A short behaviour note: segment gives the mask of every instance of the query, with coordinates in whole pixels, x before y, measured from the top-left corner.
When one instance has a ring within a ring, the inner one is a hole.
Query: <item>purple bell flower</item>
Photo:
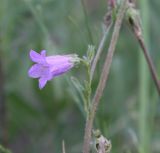
[[[39,88],[41,89],[45,86],[47,82],[55,77],[67,72],[68,71],[74,66],[76,62],[79,62],[79,59],[77,55],[76,54],[62,55],[46,56],[46,51],[44,50],[42,50],[40,54],[32,50],[30,52],[30,58],[35,64],[29,69],[28,74],[31,78],[39,78]]]

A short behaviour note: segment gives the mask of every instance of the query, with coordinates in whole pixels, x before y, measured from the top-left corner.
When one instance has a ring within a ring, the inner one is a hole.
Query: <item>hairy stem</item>
[[[83,148],[83,153],[89,153],[90,149],[91,133],[93,125],[93,123],[96,111],[100,101],[100,99],[103,93],[104,89],[106,85],[106,82],[108,78],[108,73],[109,75],[110,68],[112,61],[113,56],[117,42],[119,36],[119,32],[121,27],[122,21],[126,10],[126,6],[127,0],[124,0],[121,5],[119,9],[116,21],[114,26],[114,30],[112,36],[108,51],[103,68],[100,78],[100,80],[94,97],[92,103],[92,107],[90,111],[90,113],[87,119],[86,123],[85,132]]]

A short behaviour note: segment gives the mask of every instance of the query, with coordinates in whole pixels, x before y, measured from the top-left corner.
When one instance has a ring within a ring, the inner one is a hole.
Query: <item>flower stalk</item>
[[[89,114],[91,103],[91,97],[92,87],[91,89],[92,80],[91,71],[92,61],[94,57],[95,50],[94,46],[90,45],[89,44],[87,52],[87,56],[83,58],[83,62],[86,67],[87,75],[87,80],[84,81],[84,86],[85,92],[84,90],[85,100],[85,104],[84,106],[86,107],[84,107],[86,111],[87,115],[85,116],[89,116]]]
[[[124,0],[121,4],[121,5],[118,12],[114,27],[114,29],[111,40],[108,51],[105,62],[103,68],[100,78],[100,80],[94,97],[92,103],[91,111],[90,112],[86,122],[85,132],[83,148],[83,153],[89,153],[90,149],[91,135],[93,124],[94,119],[98,105],[99,105],[100,99],[103,93],[104,89],[105,88],[108,77],[113,56],[117,42],[119,35],[120,30],[123,18],[126,11],[127,5],[127,0]]]

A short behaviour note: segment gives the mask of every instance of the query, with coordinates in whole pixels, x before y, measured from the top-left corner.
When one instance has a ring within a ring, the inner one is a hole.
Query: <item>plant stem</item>
[[[108,34],[109,31],[111,27],[111,22],[110,25],[107,27],[106,28],[103,35],[98,48],[95,56],[91,67],[91,81],[93,78],[94,72],[98,61],[100,57],[104,47],[104,45],[106,41]]]
[[[84,140],[83,149],[83,153],[89,153],[90,149],[91,133],[93,125],[93,123],[96,111],[100,101],[100,99],[103,93],[104,89],[106,85],[106,82],[108,78],[108,73],[109,75],[110,68],[112,61],[113,56],[117,42],[119,36],[119,32],[121,27],[122,21],[126,10],[126,6],[127,0],[124,0],[121,5],[119,9],[118,13],[114,27],[114,29],[111,40],[108,51],[105,62],[103,68],[100,78],[100,80],[94,97],[92,102],[92,106],[91,111],[88,117],[87,118],[85,130]]]
[[[89,113],[89,109],[91,104],[91,94],[92,90],[91,85],[91,78],[90,73],[91,75],[90,69],[91,71],[91,66],[88,66],[87,70],[88,80],[88,85],[87,96],[86,101],[87,99],[87,114],[88,112],[87,117]]]
[[[153,80],[156,86],[157,90],[160,96],[160,83],[159,82],[157,73],[151,58],[149,54],[145,44],[144,41],[143,37],[135,32],[135,35],[141,47],[141,49],[142,49],[146,60],[148,64],[148,66],[150,70]]]
[[[139,22],[140,22],[140,18],[139,18],[138,14],[133,13],[134,12],[136,11],[135,8],[133,12],[133,7],[132,10],[132,14],[130,14],[129,21],[129,22],[134,33],[137,39],[144,54],[145,58],[140,54],[140,79],[142,75],[143,76],[140,82],[140,83],[143,82],[144,78],[147,79],[147,76],[148,76],[147,71],[147,66],[145,62],[145,59],[146,60],[151,73],[152,77],[157,89],[159,96],[160,94],[160,81],[159,81],[157,73],[151,58],[149,54],[148,47],[147,48],[144,41],[144,37],[145,37],[146,40],[148,38],[147,33],[146,31],[150,31],[148,29],[148,11],[149,10],[148,7],[149,7],[146,2],[147,1],[141,1],[142,5],[145,6],[144,8],[145,20],[144,25],[147,28],[143,27],[145,33],[144,32],[144,36],[143,36],[142,28]],[[145,85],[146,82],[148,82],[147,80],[146,81],[143,85]],[[147,90],[149,88],[148,86]],[[146,90],[146,88],[143,89]]]
[[[65,141],[63,139],[62,144],[62,153],[66,153],[65,145]]]
[[[139,110],[139,137],[140,141],[139,146],[139,152],[142,153],[147,153],[151,151],[149,151],[148,134],[148,129],[149,129],[148,125],[147,112],[149,105],[149,76],[147,64],[144,57],[145,54],[145,56],[148,60],[149,59],[147,55],[148,55],[145,48],[143,39],[139,38],[137,38],[140,44],[143,49],[144,50],[144,56],[140,51],[139,56],[139,101],[140,105]],[[146,41],[149,47],[149,39],[148,41],[149,35],[149,27],[148,20],[149,22],[148,10],[149,12],[148,4],[148,0],[141,0],[140,5],[142,16],[142,22],[145,41]],[[138,36],[139,35],[135,36],[138,37]]]
[[[132,7],[131,9],[130,7],[130,15],[129,20],[128,20],[131,26],[133,31],[136,38],[137,39],[142,51],[143,51],[143,55],[140,51],[139,56],[140,54],[139,63],[139,89],[139,100],[140,104],[139,117],[139,137],[140,141],[139,146],[139,152],[142,153],[148,153],[150,152],[149,148],[150,150],[149,144],[150,146],[150,125],[148,122],[148,118],[149,98],[149,80],[148,67],[149,67],[150,72],[157,89],[159,96],[160,94],[160,82],[159,82],[157,73],[151,58],[149,54],[148,47],[149,41],[149,37],[148,33],[149,29],[149,2],[144,0],[141,0],[142,11],[143,21],[143,33],[142,31],[142,27],[141,27],[139,14],[138,14],[136,9]],[[144,40],[144,38],[147,43],[147,45],[146,46]],[[129,3],[133,3],[133,7],[134,5],[134,3],[132,2]],[[147,60],[147,64],[146,62]]]

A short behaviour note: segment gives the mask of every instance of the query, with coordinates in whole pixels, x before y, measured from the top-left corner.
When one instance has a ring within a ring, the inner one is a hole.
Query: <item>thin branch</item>
[[[158,75],[155,68],[151,58],[149,54],[149,52],[145,44],[144,39],[142,32],[141,23],[140,17],[138,11],[133,7],[134,5],[134,3],[130,3],[130,8],[129,8],[127,13],[128,15],[128,21],[131,28],[134,34],[138,41],[143,52],[149,68],[154,82],[156,86],[159,96],[160,94],[160,83],[158,77]]]
[[[98,48],[95,56],[92,64],[91,71],[91,79],[92,81],[93,77],[96,67],[98,61],[100,57],[104,47],[108,34],[109,31],[111,27],[111,22],[110,25],[107,27],[106,28],[103,35]]]
[[[83,148],[83,153],[89,153],[90,149],[91,133],[93,125],[93,123],[96,111],[100,101],[100,99],[103,93],[104,89],[106,85],[106,81],[107,81],[113,56],[117,42],[119,36],[119,32],[121,27],[123,18],[127,7],[127,0],[124,0],[121,5],[119,10],[118,13],[114,27],[114,29],[111,40],[110,44],[106,58],[103,68],[99,83],[94,97],[92,103],[93,101],[93,103],[90,114],[87,119],[86,123],[85,132]]]
[[[157,73],[151,58],[149,54],[149,52],[146,47],[144,41],[143,37],[137,33],[135,30],[134,32],[136,37],[140,45],[145,57],[149,67],[153,80],[157,89],[159,96],[160,94],[160,82],[159,82]]]

